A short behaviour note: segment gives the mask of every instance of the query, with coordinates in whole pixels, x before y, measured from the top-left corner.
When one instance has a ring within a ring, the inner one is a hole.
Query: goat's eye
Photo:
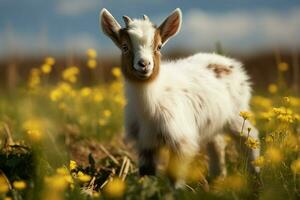
[[[123,52],[126,53],[127,53],[129,49],[127,44],[123,44],[122,47]]]
[[[157,47],[157,51],[160,51],[162,46],[160,43]]]

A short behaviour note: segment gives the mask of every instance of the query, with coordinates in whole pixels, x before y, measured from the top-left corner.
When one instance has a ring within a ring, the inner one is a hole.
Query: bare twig
[[[127,175],[130,167],[131,165],[131,163],[129,159],[127,157],[124,169],[122,176],[121,180],[122,178],[122,181],[125,181]]]
[[[93,177],[88,186],[83,188],[82,189],[82,193],[86,194],[90,196],[94,195],[93,194],[93,192],[95,187],[94,183],[95,184],[96,177]]]
[[[107,179],[100,187],[101,190],[104,186],[105,188],[105,185],[109,183],[112,179],[112,178],[115,174],[115,170],[113,168],[112,172]]]
[[[111,180],[107,179],[100,187],[100,189],[103,189],[106,184]]]
[[[195,193],[195,189],[190,186],[187,184],[185,184],[186,187],[190,189],[193,193]]]
[[[120,169],[118,177],[119,176],[120,178],[123,173],[124,168],[126,161],[127,157],[125,156],[124,156],[122,164]]]
[[[9,181],[4,172],[0,169],[0,176],[3,177],[6,182],[8,186],[9,190],[12,190],[12,187]]]
[[[120,165],[119,161],[111,154],[110,154],[106,148],[104,146],[100,145],[100,149],[112,160],[115,164]]]
[[[14,141],[13,141],[11,132],[9,127],[5,122],[3,125],[4,132],[3,130],[5,136],[4,137],[4,143],[3,147],[4,149],[8,149],[10,146],[14,145]]]

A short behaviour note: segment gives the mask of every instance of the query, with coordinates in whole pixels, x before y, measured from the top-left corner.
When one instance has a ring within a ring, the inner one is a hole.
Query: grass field
[[[260,142],[249,137],[246,143],[251,148],[261,146],[262,152],[261,157],[251,164],[261,167],[261,172],[258,177],[248,174],[245,163],[248,158],[248,152],[240,153],[232,138],[226,136],[228,147],[226,151],[227,165],[229,175],[224,178],[212,178],[207,175],[206,162],[207,158],[203,152],[199,153],[199,158],[192,166],[188,173],[189,180],[186,189],[175,190],[166,176],[166,171],[162,169],[158,177],[139,177],[137,172],[136,157],[132,150],[122,142],[123,124],[123,108],[126,103],[123,94],[123,86],[121,72],[117,66],[111,70],[114,81],[87,86],[83,84],[79,66],[70,66],[62,69],[56,83],[50,82],[49,77],[56,67],[55,59],[49,56],[36,68],[32,68],[26,86],[21,87],[10,93],[2,93],[0,99],[0,147],[0,199],[49,199],[53,200],[66,199],[113,199],[117,198],[126,199],[270,199],[300,199],[300,99],[292,93],[283,77],[289,70],[289,66],[283,62],[278,64],[278,81],[270,86],[261,94],[254,93],[251,103],[253,114],[241,111],[240,115],[246,120],[251,120],[260,131]],[[91,72],[97,68],[97,53],[90,48],[87,52],[87,61],[86,66]],[[160,155],[168,157],[167,151],[163,149]],[[246,132],[252,130],[244,130],[240,130]]]

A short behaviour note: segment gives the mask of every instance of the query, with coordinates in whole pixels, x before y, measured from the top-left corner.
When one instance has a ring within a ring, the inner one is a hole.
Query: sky
[[[0,56],[15,53],[34,54],[45,51],[52,53],[64,53],[68,51],[83,52],[88,48],[95,48],[104,54],[118,51],[114,44],[99,30],[99,13],[102,8],[107,8],[123,26],[122,15],[127,15],[133,18],[139,18],[146,13],[154,23],[159,25],[163,19],[177,7],[181,8],[183,13],[183,21],[182,28],[178,35],[169,41],[165,48],[170,51],[179,48],[197,51],[214,50],[216,42],[221,42],[224,49],[239,52],[255,52],[261,50],[267,50],[279,47],[291,49],[300,47],[300,0],[294,0],[150,0],[146,1],[142,0],[0,0]]]

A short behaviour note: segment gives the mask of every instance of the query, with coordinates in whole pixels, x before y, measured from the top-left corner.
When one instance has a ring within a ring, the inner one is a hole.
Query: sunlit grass
[[[187,189],[175,191],[163,172],[157,177],[138,178],[135,158],[125,146],[120,143],[123,130],[123,108],[126,103],[123,93],[123,84],[120,68],[114,67],[111,72],[114,78],[112,82],[92,86],[84,85],[80,80],[81,73],[79,66],[69,66],[62,70],[58,82],[49,84],[48,77],[56,66],[55,58],[47,56],[40,67],[31,69],[26,88],[20,87],[13,95],[1,96],[0,102],[1,141],[0,168],[0,198],[27,199],[77,199],[100,198],[121,198],[125,196],[135,199],[145,199],[149,198],[160,199],[173,198],[186,199],[202,197],[204,199],[243,199],[247,198],[276,199],[280,198],[295,199],[300,198],[300,136],[300,98],[291,94],[287,94],[284,82],[284,73],[290,69],[286,63],[281,63],[277,66],[280,76],[279,83],[271,83],[264,94],[253,96],[251,103],[253,113],[241,111],[240,116],[245,120],[251,120],[260,131],[260,142],[250,137],[245,141],[248,148],[262,148],[261,156],[251,164],[261,167],[261,172],[257,178],[245,171],[244,161],[246,155],[239,155],[230,138],[226,138],[228,145],[226,155],[228,162],[227,167],[230,174],[226,177],[218,177],[206,183],[207,169],[205,156],[201,153],[196,162],[192,164],[188,172],[189,179]],[[91,155],[81,158],[89,162],[84,164],[74,160],[79,158],[74,155],[74,147],[78,152],[85,151],[84,146],[93,146],[89,149],[98,148],[95,152],[102,152],[102,159],[97,160]],[[87,55],[86,67],[89,71],[97,68],[97,52],[89,48]],[[171,168],[164,173],[169,173],[175,170]],[[245,130],[241,127],[241,131],[248,132],[252,130]],[[167,156],[163,149],[162,155]]]

